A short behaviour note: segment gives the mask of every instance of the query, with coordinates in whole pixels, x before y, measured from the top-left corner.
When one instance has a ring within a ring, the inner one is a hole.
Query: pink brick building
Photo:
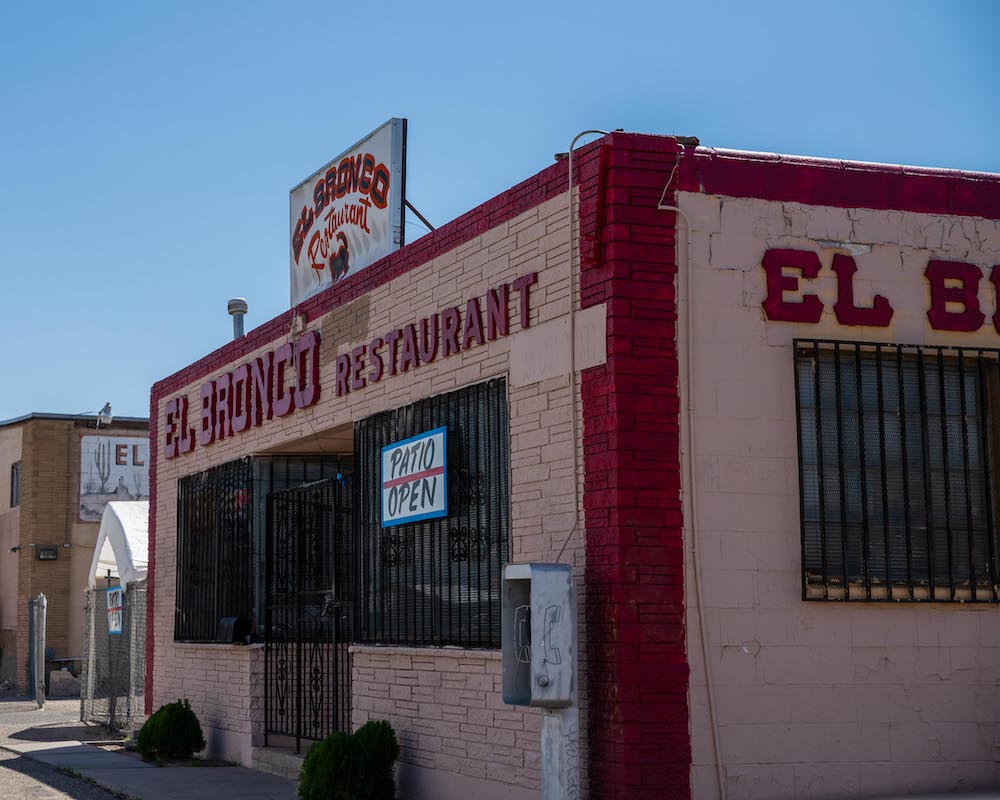
[[[536,797],[540,786],[539,711],[504,705],[500,695],[500,568],[503,563],[562,561],[572,565],[579,599],[580,794],[591,797],[824,797],[996,786],[1000,659],[996,604],[1000,379],[1000,176],[811,160],[685,146],[673,138],[614,133],[575,153],[572,252],[567,164],[562,161],[153,386],[147,710],[185,696],[202,718],[211,751],[250,763],[270,748],[385,717],[402,741],[401,792],[419,797]],[[447,431],[447,516],[382,528],[380,452],[387,445],[440,427]],[[249,645],[216,642],[220,618],[249,624]]]

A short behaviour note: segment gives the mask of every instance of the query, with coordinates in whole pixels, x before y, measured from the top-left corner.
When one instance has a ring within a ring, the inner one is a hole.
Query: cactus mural
[[[148,442],[147,438],[92,435],[82,437],[81,442],[79,519],[88,523],[100,521],[108,501],[148,500]]]
[[[107,482],[111,473],[111,444],[109,442],[105,444],[99,442],[94,454],[94,461],[98,470],[98,476],[100,480],[100,488],[99,493],[104,494],[107,490]]]

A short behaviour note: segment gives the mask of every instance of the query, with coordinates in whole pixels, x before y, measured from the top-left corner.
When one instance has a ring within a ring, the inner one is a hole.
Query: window
[[[219,619],[231,616],[254,617],[253,483],[250,459],[241,459],[181,479],[178,484],[178,518],[176,578],[177,590],[174,641],[207,642],[215,641]]]
[[[10,489],[10,508],[14,508],[18,506],[20,502],[21,478],[21,461],[13,464],[11,468]]]
[[[360,641],[390,644],[481,647],[500,647],[500,572],[509,555],[509,428],[505,380],[494,380],[366,418],[355,426],[355,472],[358,575],[357,629]],[[448,517],[381,528],[380,448],[440,426],[447,426]]]
[[[284,548],[284,558],[288,557],[288,543],[266,542],[268,505],[266,499],[303,485],[340,478],[339,482],[349,482],[352,459],[348,456],[310,454],[261,457],[253,457],[255,510],[254,514],[255,590],[256,594],[254,606],[258,633],[262,635],[265,619],[266,585],[268,562],[274,568],[277,554]],[[350,511],[341,493],[337,492],[339,514],[334,521],[338,533],[342,515],[349,515]],[[349,556],[344,552],[337,561],[338,568],[351,566]],[[350,532],[337,537],[337,542],[350,542]]]
[[[240,459],[179,480],[178,493],[175,641],[214,642],[219,619],[230,616],[245,616],[257,623],[263,616],[265,562],[266,502],[269,493],[338,475],[351,465],[336,456],[305,455]]]
[[[1000,445],[1000,427],[993,421],[1000,410],[998,351],[796,340],[795,344],[804,599],[880,600],[997,601],[996,466]]]

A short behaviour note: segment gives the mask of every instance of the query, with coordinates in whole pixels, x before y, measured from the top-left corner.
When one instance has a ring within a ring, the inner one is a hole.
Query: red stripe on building
[[[435,467],[421,472],[387,481],[383,481],[383,488],[389,488],[418,480],[443,474],[445,467]]]
[[[685,149],[678,172],[677,189],[708,194],[792,202],[846,208],[864,208],[991,218],[1000,217],[1000,178],[995,174],[868,163],[705,148]]]

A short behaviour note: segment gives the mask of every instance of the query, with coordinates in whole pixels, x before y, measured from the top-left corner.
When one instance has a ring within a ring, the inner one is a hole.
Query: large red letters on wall
[[[174,397],[165,404],[163,451],[167,460],[189,452],[197,445],[206,446],[246,431],[276,417],[281,418],[316,404],[320,397],[319,333],[309,332],[201,385],[199,392],[199,418],[196,426],[189,425],[189,404],[187,396]],[[392,376],[507,335],[510,329],[510,303],[516,294],[515,307],[522,329],[530,328],[531,288],[538,280],[534,271],[488,291],[484,300],[471,297],[464,306],[448,307],[433,315],[389,332],[335,358],[336,396],[357,391],[387,375]]]
[[[315,404],[320,399],[319,333],[309,330],[292,343],[283,344],[274,351],[265,353],[250,362],[203,384],[199,390],[200,420],[196,429],[188,424],[189,403],[186,396],[179,396],[168,401],[165,407],[164,453],[167,460],[191,451],[196,443],[205,446],[258,426],[275,416],[282,417]]]
[[[512,292],[517,294],[521,328],[530,328],[530,289],[537,281],[537,273],[529,273],[487,292],[485,303],[485,326],[483,307],[478,297],[469,299],[464,307],[449,307],[431,316],[375,337],[369,344],[356,347],[348,354],[340,354],[336,360],[336,393],[338,397],[363,388],[382,379],[384,375],[395,375],[462,351],[475,344],[481,345],[509,333],[509,302]]]
[[[984,276],[981,268],[973,264],[931,259],[924,273],[930,288],[930,306],[927,311],[928,322],[934,330],[970,332],[979,330],[986,319],[979,302],[979,285]],[[798,269],[802,280],[812,280],[818,276],[820,269],[819,255],[812,251],[788,249],[771,249],[766,252],[762,263],[766,279],[766,295],[762,305],[768,320],[807,323],[819,323],[824,306],[818,295],[803,293],[799,302],[786,300],[783,293],[799,291],[799,277],[785,275],[784,269]],[[854,257],[836,253],[831,268],[837,276],[837,299],[834,310],[838,323],[847,326],[888,327],[894,312],[887,298],[879,295],[874,296],[871,307],[860,307],[855,304],[853,279],[858,270]],[[992,322],[996,331],[1000,334],[1000,264],[991,269],[990,279],[997,291],[998,301]]]

